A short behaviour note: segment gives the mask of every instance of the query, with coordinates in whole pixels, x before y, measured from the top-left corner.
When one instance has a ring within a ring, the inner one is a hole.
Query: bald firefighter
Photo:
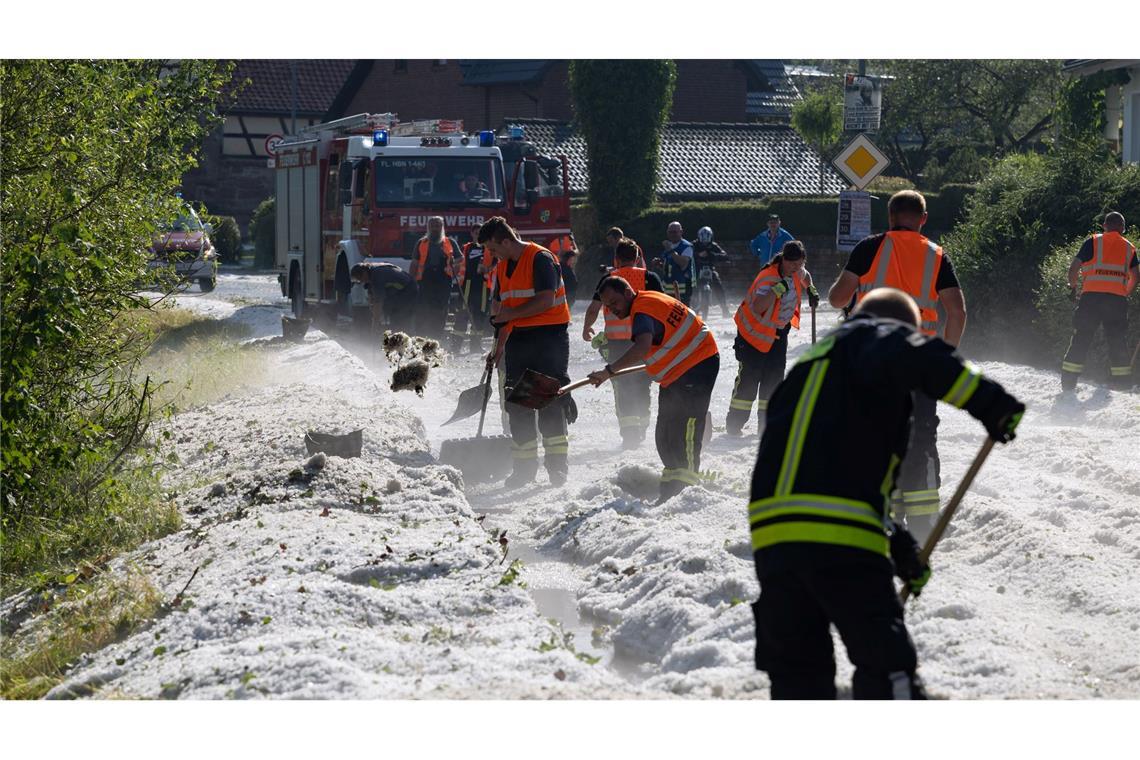
[[[647,375],[639,372],[613,379],[615,408],[624,449],[636,449],[644,440],[650,420],[650,391],[651,381]],[[596,291],[585,313],[582,338],[597,347],[603,359],[608,362],[621,356],[633,346],[631,317],[620,318],[603,306],[600,291]],[[636,265],[641,253],[635,242],[627,238],[621,238],[615,246],[615,258],[618,266],[609,275],[621,277],[629,283],[635,292],[648,291],[663,292],[661,281],[657,274]],[[599,312],[603,312],[605,328],[602,336],[595,336],[594,325]]]
[[[895,193],[888,202],[889,232],[865,238],[853,249],[845,268],[829,292],[829,302],[838,309],[848,306],[853,296],[860,302],[872,289],[885,286],[902,290],[916,301],[921,314],[920,332],[928,337],[942,333],[942,338],[954,348],[959,345],[966,324],[966,309],[963,295],[950,260],[939,246],[920,233],[927,220],[925,199],[919,192],[907,190]],[[913,403],[914,417],[908,456],[902,463],[897,481],[897,492],[892,495],[892,510],[921,543],[936,523],[940,501],[940,461],[937,448],[938,419],[935,399],[917,389]],[[945,325],[940,321],[938,306],[945,311]]]
[[[926,697],[917,674],[917,657],[891,577],[896,573],[916,596],[930,577],[913,537],[887,519],[888,499],[897,465],[906,455],[913,390],[963,409],[983,423],[991,437],[1002,443],[1012,440],[1025,406],[960,358],[948,343],[914,330],[921,317],[911,297],[890,288],[866,293],[852,317],[805,352],[772,396],[752,480],[749,516],[754,563],[762,593],[754,605],[757,669],[768,672],[772,699],[834,699],[836,671],[830,625],[836,626],[854,667],[853,696],[857,699],[921,699]]]
[[[681,301],[665,294],[646,290],[638,292],[621,276],[609,276],[599,284],[598,291],[603,305],[618,318],[630,318],[632,346],[618,358],[587,377],[596,387],[622,369],[644,363],[649,378],[660,385],[655,441],[663,466],[660,484],[660,503],[679,493],[686,487],[698,483],[702,439],[711,396],[719,368],[719,353],[714,337],[702,320]]]
[[[1103,225],[1104,232],[1086,239],[1069,268],[1068,276],[1072,297],[1076,298],[1079,284],[1080,296],[1073,318],[1074,330],[1067,353],[1062,364],[1062,392],[1074,391],[1078,378],[1085,368],[1084,362],[1097,329],[1103,325],[1110,363],[1110,385],[1124,389],[1131,385],[1132,367],[1126,344],[1127,324],[1127,300],[1140,282],[1140,263],[1135,245],[1124,237],[1125,219],[1119,212],[1111,212],[1106,215]]]
[[[785,376],[789,332],[792,328],[799,329],[802,297],[806,293],[813,309],[818,303],[818,293],[806,268],[806,253],[802,242],[794,240],[786,242],[781,251],[758,273],[735,315],[737,334],[734,344],[734,352],[739,364],[726,421],[726,433],[731,436],[740,436],[756,402],[758,431],[762,433],[769,396]]]
[[[514,388],[527,368],[554,377],[564,384],[569,383],[568,368],[569,351],[568,330],[570,314],[558,264],[551,252],[535,243],[523,241],[503,217],[495,216],[481,226],[477,240],[498,260],[492,322],[500,328],[498,342],[487,358],[488,365],[493,366],[502,354],[505,359],[505,387]],[[513,470],[504,485],[515,487],[534,481],[538,467],[538,439],[541,432],[545,466],[552,485],[564,485],[568,474],[568,448],[567,425],[576,415],[572,398],[568,395],[538,411],[513,404],[506,404],[513,451]]]

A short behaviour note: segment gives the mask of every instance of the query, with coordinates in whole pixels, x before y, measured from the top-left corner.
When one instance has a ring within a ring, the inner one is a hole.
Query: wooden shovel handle
[[[591,383],[588,377],[569,384],[560,388],[558,394],[560,396],[566,393],[584,386]],[[646,370],[646,365],[639,365],[618,370],[611,375],[611,379],[617,377]]]

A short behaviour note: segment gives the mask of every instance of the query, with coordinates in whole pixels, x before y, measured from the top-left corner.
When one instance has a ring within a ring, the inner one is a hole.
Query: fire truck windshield
[[[446,206],[465,205],[496,206],[505,203],[501,164],[492,157],[473,158],[438,156],[412,156],[407,157],[383,157],[375,159],[376,199],[378,206]]]

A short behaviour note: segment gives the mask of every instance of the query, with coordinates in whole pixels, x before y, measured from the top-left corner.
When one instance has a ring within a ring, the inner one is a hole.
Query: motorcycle
[[[707,266],[702,268],[698,276],[698,280],[696,289],[693,295],[693,310],[700,316],[702,320],[706,320],[710,306],[712,302],[712,294],[711,290],[713,279],[713,267]]]

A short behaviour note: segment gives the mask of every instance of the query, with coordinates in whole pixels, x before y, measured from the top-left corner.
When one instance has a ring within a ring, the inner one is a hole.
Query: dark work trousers
[[[383,301],[382,310],[388,329],[394,332],[400,331],[405,332],[414,331],[414,317],[416,312],[418,297],[418,289],[413,281],[403,289],[385,288],[382,297]]]
[[[440,338],[444,336],[447,307],[451,288],[451,280],[440,270],[429,270],[424,271],[423,279],[419,281],[419,302],[417,310],[416,333],[425,337]]]
[[[566,403],[560,399],[538,411],[511,403],[506,404],[512,441],[514,472],[533,477],[538,467],[538,437],[541,432],[544,454],[544,464],[548,472],[566,473],[568,468],[568,449]],[[514,328],[509,335],[505,348],[506,379],[505,384],[508,389],[514,387],[528,368],[557,379],[564,385],[569,383],[568,369],[569,343],[567,324],[532,328]]]
[[[660,485],[660,496],[664,500],[699,481],[700,457],[706,418],[719,366],[719,354],[708,358],[695,365],[669,385],[660,388],[658,400],[658,414],[655,431],[655,439],[657,450],[663,464],[663,470]]]
[[[768,672],[772,699],[836,699],[834,649],[829,623],[839,632],[855,671],[853,678],[854,699],[925,699],[925,693],[917,674],[917,652],[904,624],[902,607],[892,580],[892,565],[888,559],[865,550],[846,547],[797,543],[781,544],[758,551],[754,556],[761,589],[759,600],[752,605],[756,633],[755,668]]]
[[[738,334],[734,342],[734,352],[739,364],[726,422],[727,432],[738,435],[751,414],[754,401],[757,408],[758,433],[763,431],[768,401],[775,389],[784,379],[787,356],[788,335],[790,330],[789,324],[778,331],[777,338],[768,352],[759,351]]]
[[[913,412],[907,453],[899,466],[894,490],[891,496],[891,506],[897,522],[904,523],[920,545],[924,544],[937,520],[940,500],[940,462],[937,447],[937,431],[939,420],[937,413],[937,401],[916,390],[912,394]]]
[[[1124,388],[1130,387],[1132,370],[1126,344],[1127,324],[1127,301],[1125,297],[1107,293],[1086,293],[1081,296],[1075,311],[1073,321],[1074,330],[1067,353],[1062,364],[1062,390],[1071,390],[1075,388],[1079,375],[1084,371],[1086,358],[1098,328],[1103,324],[1105,341],[1108,349],[1110,369],[1110,386]]]
[[[615,407],[623,444],[627,446],[634,446],[644,440],[650,420],[651,380],[645,372],[638,372],[612,379]],[[600,351],[603,359],[606,363],[612,363],[625,354],[634,345],[630,340],[609,340]]]
[[[469,277],[462,287],[462,293],[466,306],[455,314],[454,330],[457,335],[461,336],[466,334],[470,323],[470,349],[473,353],[481,350],[481,343],[482,337],[490,332],[490,324],[488,319],[491,295],[482,276],[473,279]],[[462,337],[458,340],[462,343]]]

